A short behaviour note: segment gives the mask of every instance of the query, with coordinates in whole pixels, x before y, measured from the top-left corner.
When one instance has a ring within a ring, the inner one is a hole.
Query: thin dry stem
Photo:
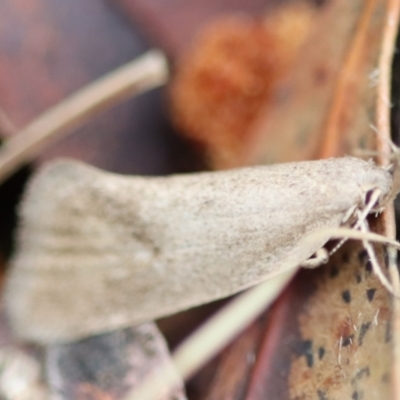
[[[49,109],[21,131],[5,141],[0,150],[0,182],[12,174],[16,169],[36,156],[48,144],[57,140],[63,135],[78,127],[85,120],[109,107],[140,93],[165,84],[168,78],[168,70],[165,56],[160,51],[154,50],[127,64],[80,90],[57,105]]]
[[[381,153],[390,154],[389,142],[383,138],[391,138],[390,131],[390,117],[391,79],[391,71],[396,39],[400,8],[398,0],[388,0],[387,21],[384,28],[382,44],[382,49],[380,55],[378,64],[379,76],[379,80],[377,88],[376,113],[376,129],[381,134],[377,136],[378,144],[378,149]],[[381,156],[380,164],[383,165],[388,161]]]
[[[330,237],[330,239],[342,239],[342,238],[358,240],[367,240],[372,242],[381,243],[394,248],[400,251],[400,243],[395,240],[389,238],[382,235],[371,232],[363,232],[357,231],[353,229],[347,228],[330,228],[321,230],[307,236],[303,243],[314,242],[316,238],[320,237],[321,235],[325,235]]]
[[[378,200],[380,195],[381,195],[381,191],[379,189],[375,189],[371,197],[369,202],[366,206],[358,216],[358,219],[352,229],[357,229],[361,227],[363,222],[364,222]],[[333,255],[347,240],[347,238],[344,238],[329,252],[329,256]]]
[[[377,129],[385,138],[390,138],[390,107],[387,107],[390,103],[392,76],[391,71],[394,52],[398,30],[400,17],[400,0],[388,0],[387,7],[387,22],[383,34],[382,49],[379,60],[379,82],[377,90]],[[400,302],[396,301],[393,304],[393,340],[394,342],[392,375],[393,399],[400,399]],[[399,273],[397,265],[397,253],[392,247],[388,251],[388,269],[392,284],[397,294],[400,294],[400,282]],[[384,221],[385,233],[389,237],[394,238],[396,234],[394,206],[389,204],[383,216]],[[386,142],[378,136],[378,150],[389,153],[387,141]],[[381,163],[386,161],[381,159]]]
[[[362,241],[364,247],[366,250],[370,260],[372,267],[373,271],[380,281],[383,286],[392,294],[397,297],[398,297],[393,286],[386,277],[383,272],[380,266],[378,261],[374,250],[371,244],[366,240]],[[365,219],[361,219],[360,215],[360,227],[362,232],[369,232],[369,227],[367,222]]]
[[[184,380],[188,378],[222,349],[266,308],[270,305],[297,271],[296,269],[281,274],[249,290],[235,299],[211,318],[201,327],[178,347],[173,356],[177,371]],[[167,370],[159,369],[137,388],[127,396],[125,400],[152,400],[157,398],[158,390],[174,383],[171,375]]]

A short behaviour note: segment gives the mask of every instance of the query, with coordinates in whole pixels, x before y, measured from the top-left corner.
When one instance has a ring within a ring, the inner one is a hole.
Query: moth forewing
[[[6,284],[5,299],[11,322],[18,335],[25,339],[46,343],[72,340],[97,333],[150,320],[229,295],[284,271],[296,268],[320,249],[330,238],[328,234],[315,235],[316,232],[351,224],[356,211],[364,206],[370,189],[380,189],[381,195],[375,210],[380,209],[392,188],[392,175],[384,169],[356,158],[347,157],[335,159],[244,168],[235,170],[151,178],[122,176],[104,172],[74,161],[60,161],[48,165],[33,179],[22,203],[18,246]],[[312,242],[306,240],[309,235],[314,235]]]

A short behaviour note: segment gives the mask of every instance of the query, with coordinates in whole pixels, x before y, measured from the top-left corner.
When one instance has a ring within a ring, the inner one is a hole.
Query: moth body
[[[371,190],[379,189],[381,194],[373,211],[381,210],[392,193],[393,178],[390,172],[369,162],[347,157],[335,159],[244,168],[236,170],[161,177],[130,177],[107,173],[74,161],[59,161],[46,166],[31,182],[20,209],[21,218],[17,249],[7,281],[5,295],[6,305],[14,330],[24,339],[45,343],[74,340],[89,335],[147,321],[232,294],[289,269],[296,268],[320,249],[331,238],[322,234],[312,245],[303,243],[307,236],[323,230],[353,224],[356,211],[364,207]]]

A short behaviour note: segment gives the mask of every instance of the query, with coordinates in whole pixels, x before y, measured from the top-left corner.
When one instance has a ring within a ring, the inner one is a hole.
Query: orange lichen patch
[[[251,126],[269,99],[274,95],[277,82],[281,81],[293,65],[295,56],[308,31],[311,18],[311,11],[308,7],[296,5],[282,9],[263,20],[257,20],[241,15],[226,17],[210,24],[198,37],[189,53],[185,55],[177,66],[177,72],[171,86],[172,112],[175,123],[182,132],[205,147],[213,165],[223,166],[225,160],[239,159],[242,145],[250,134]]]

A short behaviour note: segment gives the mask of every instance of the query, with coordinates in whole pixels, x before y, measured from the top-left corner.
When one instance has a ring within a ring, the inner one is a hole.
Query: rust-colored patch
[[[391,312],[389,295],[369,268],[369,262],[361,245],[350,242],[333,256],[328,266],[322,267],[315,275],[316,290],[303,306],[303,311],[299,317],[299,325],[302,339],[311,342],[309,356],[314,358],[311,366],[304,357],[294,357],[289,377],[290,399],[309,399],[313,398],[340,399],[390,399],[390,387],[382,376],[390,377],[391,363],[391,343],[390,324]],[[347,259],[347,263],[342,263],[338,273],[332,276],[332,265],[339,265],[342,259]],[[381,265],[385,265],[382,249],[376,248]],[[375,288],[374,298],[369,302],[367,292]],[[318,356],[320,348],[324,348],[323,357]],[[349,297],[343,295],[348,290]]]
[[[295,56],[308,31],[311,13],[310,8],[297,5],[273,13],[262,21],[241,15],[222,18],[209,25],[196,40],[190,52],[180,61],[171,89],[172,109],[175,122],[182,132],[205,147],[212,163],[222,164],[241,157],[242,144],[250,133],[250,128],[265,104],[278,94],[275,91],[277,82],[281,81],[293,64]]]

